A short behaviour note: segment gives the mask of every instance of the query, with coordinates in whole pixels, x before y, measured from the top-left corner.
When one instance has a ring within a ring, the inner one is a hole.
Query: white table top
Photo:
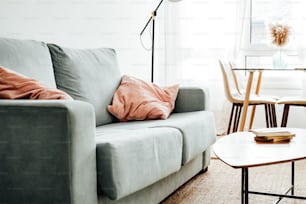
[[[297,134],[289,143],[256,143],[254,139],[254,134],[250,132],[239,132],[227,135],[217,141],[214,145],[213,149],[217,157],[225,163],[235,168],[250,167],[274,164],[293,161],[302,159],[306,158],[306,129],[287,128],[285,129]]]

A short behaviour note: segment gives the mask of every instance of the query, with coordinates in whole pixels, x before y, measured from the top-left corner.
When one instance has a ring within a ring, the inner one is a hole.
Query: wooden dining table
[[[264,71],[306,71],[306,68],[302,67],[292,68],[281,68],[283,69],[277,68],[261,68],[257,67],[243,68],[239,68],[233,67],[232,70],[235,71],[243,71],[248,73],[248,79],[245,91],[245,96],[242,111],[241,119],[238,131],[244,131],[248,108],[250,96],[252,91],[253,82],[255,73],[258,73],[258,77],[256,83],[255,90],[255,94],[258,95],[259,94],[262,80],[262,76]],[[249,129],[251,128],[254,120],[254,116],[256,108],[256,106],[253,106],[250,118],[250,122]]]

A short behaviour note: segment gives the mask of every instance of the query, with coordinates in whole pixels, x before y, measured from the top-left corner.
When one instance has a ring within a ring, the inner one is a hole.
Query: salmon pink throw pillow
[[[177,95],[179,89],[179,85],[175,85],[169,86],[165,88],[161,88],[155,84],[149,83],[131,76],[123,75],[121,83],[119,87],[116,91],[113,98],[112,104],[107,107],[108,111],[111,113],[121,121],[137,120],[156,119],[167,119],[174,108]]]
[[[23,75],[3,67],[0,67],[0,99],[60,99],[73,100],[70,96],[64,92],[58,89],[54,88],[50,88],[36,80],[27,77]]]

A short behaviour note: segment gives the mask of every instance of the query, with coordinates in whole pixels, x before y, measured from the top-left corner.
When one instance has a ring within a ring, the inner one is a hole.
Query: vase
[[[278,69],[283,69],[287,68],[288,64],[287,61],[287,57],[283,50],[281,49],[279,49],[273,56],[272,58],[273,62],[273,68]]]

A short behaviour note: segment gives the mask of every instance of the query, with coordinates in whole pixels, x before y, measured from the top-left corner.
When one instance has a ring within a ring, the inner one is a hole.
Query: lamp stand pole
[[[153,84],[154,80],[154,53],[155,45],[154,47],[155,43],[154,41],[155,39],[155,25],[156,11],[153,11],[152,14],[152,48],[151,55],[152,53],[151,60],[151,81]]]
[[[155,41],[154,43],[155,37],[155,19],[157,15],[157,11],[162,3],[164,1],[162,0],[161,0],[157,7],[156,8],[152,13],[151,17],[150,17],[142,31],[141,30],[140,36],[141,36],[151,21],[152,21],[152,48],[151,52],[152,56],[151,57],[151,82],[154,82],[154,45]]]

